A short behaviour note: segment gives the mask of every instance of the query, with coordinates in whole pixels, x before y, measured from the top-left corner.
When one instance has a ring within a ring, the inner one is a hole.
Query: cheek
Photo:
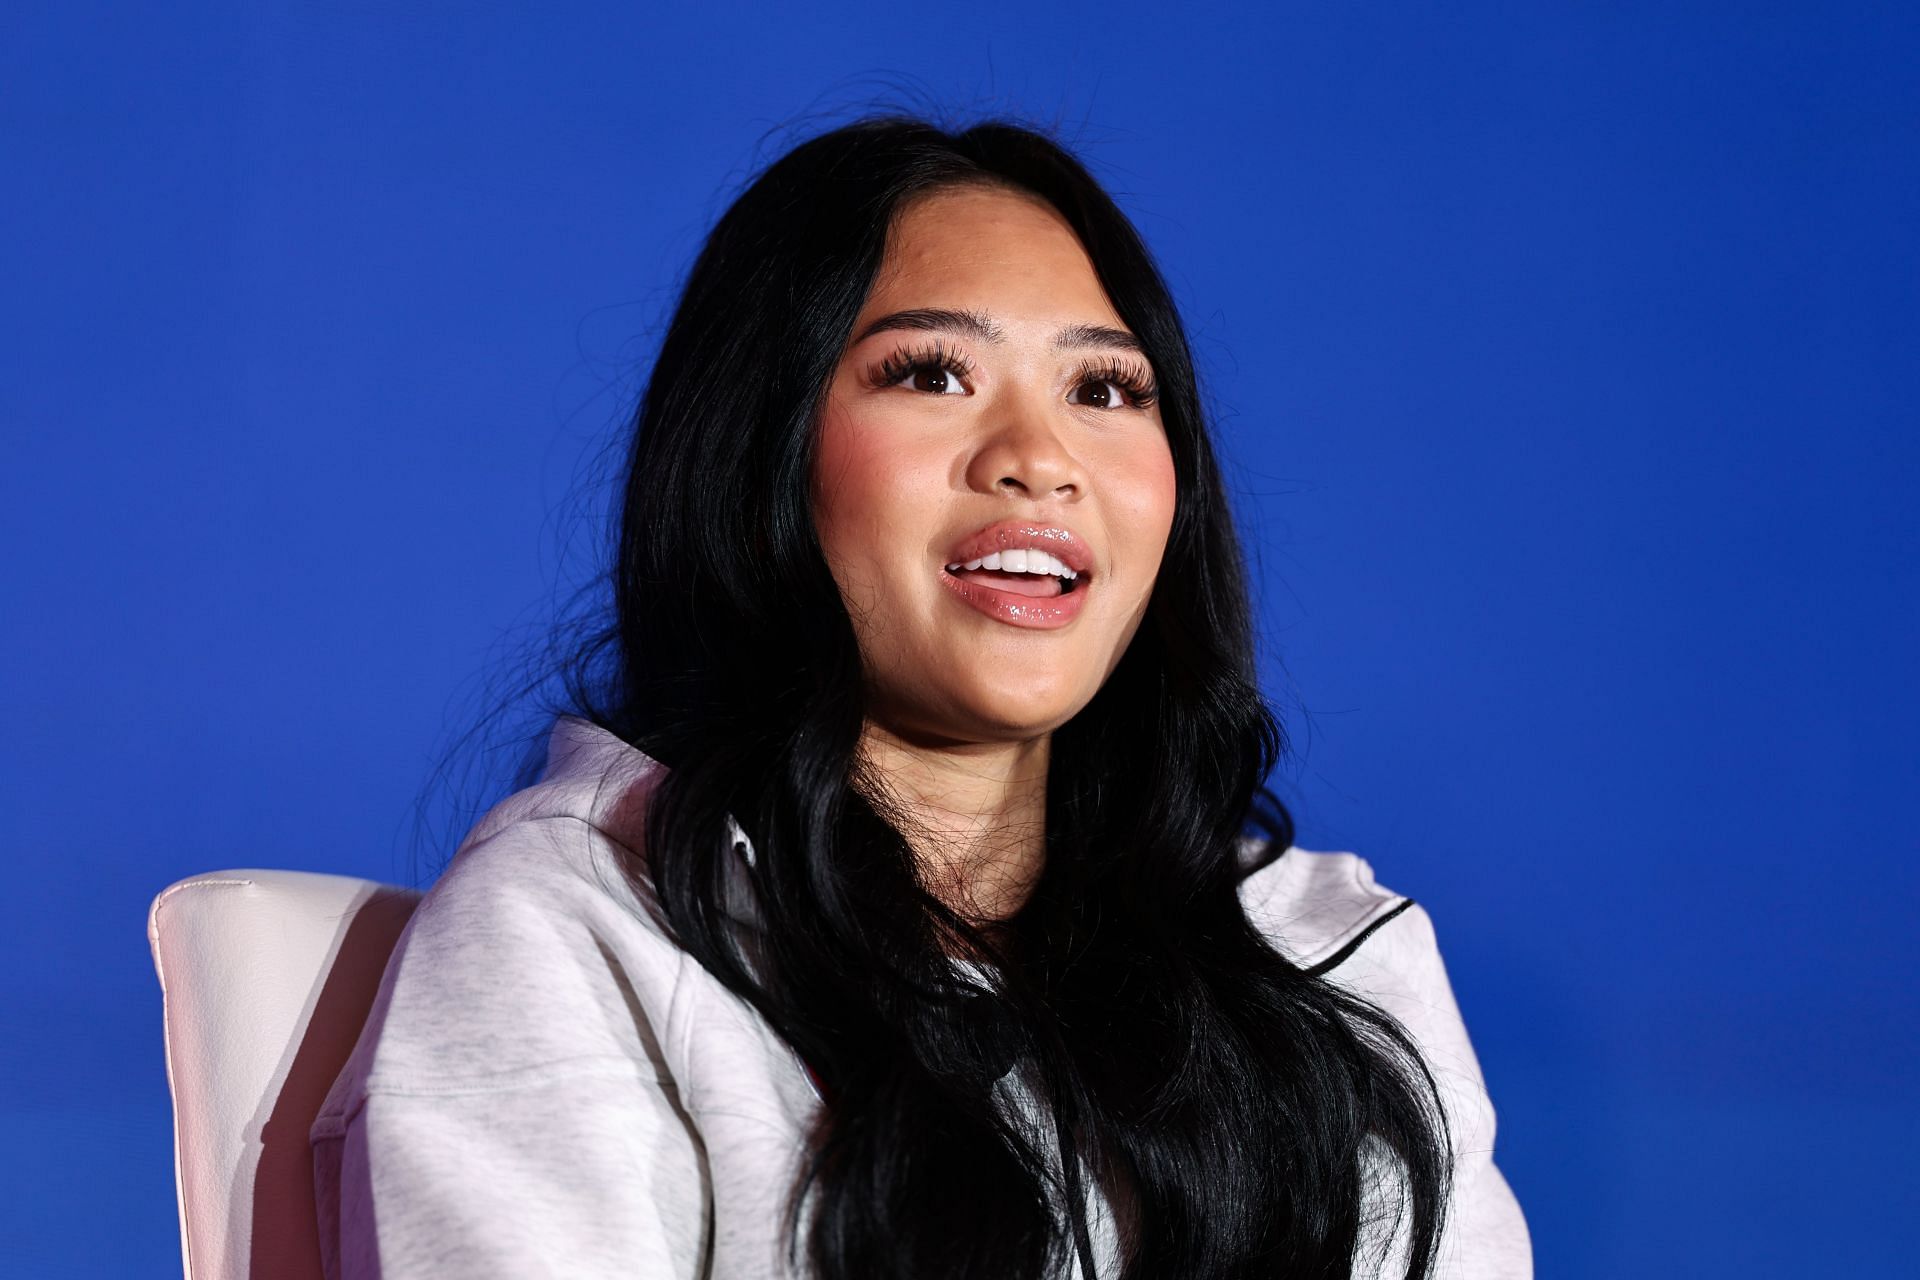
[[[910,447],[913,437],[898,421],[888,422],[883,415],[859,415],[831,409],[823,419],[817,443],[812,481],[813,518],[821,549],[857,625],[877,611],[885,612],[903,606],[913,591],[901,578],[914,564],[911,550],[931,536],[924,523],[940,509],[936,498],[942,475],[937,457],[919,455]]]
[[[874,477],[884,475],[884,460],[878,456],[880,435],[852,417],[830,406],[823,419],[817,442],[812,482],[813,516],[818,536],[829,563],[837,567],[866,542],[877,521],[882,519]]]
[[[1177,477],[1171,453],[1162,442],[1161,447],[1128,458],[1121,473],[1126,478],[1116,497],[1124,535],[1136,563],[1157,566],[1164,552],[1175,512],[1177,497]]]

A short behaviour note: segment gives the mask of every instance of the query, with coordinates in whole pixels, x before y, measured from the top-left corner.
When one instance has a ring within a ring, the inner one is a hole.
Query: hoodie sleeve
[[[515,1079],[408,1090],[371,1091],[335,1134],[315,1136],[314,1153],[323,1260],[329,1280],[376,1280],[530,1278],[694,1277],[702,1274],[711,1202],[704,1153],[672,1090],[630,1059],[592,1058],[546,1067]]]
[[[1531,1240],[1521,1208],[1494,1159],[1495,1113],[1442,960],[1432,922],[1423,908],[1409,901],[1328,974],[1331,980],[1370,1000],[1394,1016],[1413,1037],[1435,1078],[1448,1119],[1455,1170],[1449,1210],[1437,1253],[1433,1280],[1532,1280]],[[1386,1257],[1403,1258],[1404,1230],[1390,1243]],[[1377,1274],[1400,1274],[1390,1265]]]
[[[686,1103],[684,1075],[669,1045],[683,956],[580,870],[590,849],[590,828],[570,819],[518,823],[465,850],[418,908],[388,965],[363,1037],[310,1130],[321,1255],[329,1280],[479,1280],[699,1276],[711,1245],[712,1181],[705,1140]]]

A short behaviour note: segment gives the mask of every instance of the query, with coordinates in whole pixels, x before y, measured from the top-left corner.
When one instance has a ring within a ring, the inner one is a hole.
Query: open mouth
[[[1018,627],[1048,630],[1069,626],[1084,608],[1094,573],[1095,558],[1092,547],[1066,526],[1044,519],[1016,518],[1002,519],[955,539],[943,552],[943,586],[969,607],[997,621]]]

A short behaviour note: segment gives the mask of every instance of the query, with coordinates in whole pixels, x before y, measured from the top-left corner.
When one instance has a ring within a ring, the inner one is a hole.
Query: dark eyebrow
[[[878,318],[861,330],[854,340],[856,344],[880,332],[891,330],[941,331],[960,334],[991,344],[1004,342],[1004,333],[989,316],[976,311],[939,308],[917,308],[892,313]],[[1136,336],[1125,330],[1102,325],[1076,324],[1064,328],[1056,335],[1052,345],[1055,351],[1111,347],[1143,354],[1143,348]]]
[[[855,343],[861,342],[877,333],[889,330],[947,331],[962,334],[984,342],[997,344],[1004,340],[1004,335],[991,318],[979,312],[941,308],[915,308],[884,315],[866,326],[854,339]]]
[[[1107,326],[1082,324],[1067,327],[1056,335],[1053,345],[1054,350],[1069,350],[1095,348],[1116,348],[1144,354],[1143,346],[1132,332]]]

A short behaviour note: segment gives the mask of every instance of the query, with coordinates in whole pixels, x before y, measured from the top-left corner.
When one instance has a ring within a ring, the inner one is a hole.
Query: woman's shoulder
[[[426,947],[490,968],[577,953],[583,943],[667,942],[666,933],[632,847],[640,810],[662,767],[650,757],[585,721],[563,716],[550,734],[547,764],[539,780],[499,801],[474,824],[417,908],[403,941],[413,956]]]
[[[1368,861],[1352,852],[1317,852],[1291,847],[1243,881],[1242,898],[1250,918],[1278,948],[1298,962],[1391,1015],[1413,1039],[1443,1096],[1454,1151],[1474,1165],[1490,1162],[1496,1121],[1479,1064],[1452,987],[1432,918],[1420,904],[1379,884]],[[1251,840],[1243,848],[1255,862],[1264,851]]]
[[[606,828],[613,815],[642,796],[655,766],[611,735],[587,740],[578,726],[556,728],[543,778],[494,805],[474,826],[413,912],[388,960],[364,1030],[327,1106],[345,1110],[367,1093],[510,1086],[518,1076],[543,1077],[561,1063],[641,1066],[660,1061],[658,1038],[668,1024],[687,958],[665,930],[645,885],[628,877],[626,849]]]
[[[1369,861],[1350,851],[1313,851],[1290,845],[1243,880],[1239,896],[1251,922],[1288,956],[1303,967],[1333,969],[1391,921],[1418,909],[1412,900],[1379,884]],[[1270,853],[1266,840],[1247,836],[1241,846],[1243,866],[1257,864]]]
[[[1250,921],[1288,958],[1393,1014],[1426,1050],[1478,1087],[1480,1069],[1472,1054],[1431,917],[1419,903],[1380,884],[1369,861],[1350,851],[1320,852],[1291,847],[1243,881],[1242,900]],[[1242,845],[1251,862],[1264,854],[1256,841]]]

